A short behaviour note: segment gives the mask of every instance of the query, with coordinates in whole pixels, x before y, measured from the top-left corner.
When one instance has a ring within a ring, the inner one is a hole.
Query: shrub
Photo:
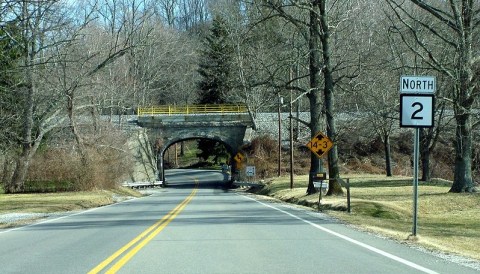
[[[85,137],[86,156],[83,160],[78,150],[74,149],[76,145],[73,141],[58,145],[48,144],[40,151],[36,155],[33,159],[27,175],[26,191],[43,192],[100,189],[111,189],[116,187],[118,183],[129,175],[133,164],[132,155],[128,152],[127,139],[120,131],[110,128],[108,128],[99,133]]]
[[[267,178],[276,176],[278,172],[278,142],[269,136],[265,135],[254,138],[249,145],[243,147],[242,150],[247,153],[248,165],[255,165],[256,169],[256,176],[259,178]],[[303,146],[296,146],[294,149],[294,174],[307,174],[310,166],[310,151],[306,152]],[[281,173],[290,172],[289,157],[289,149],[282,148],[281,154]]]

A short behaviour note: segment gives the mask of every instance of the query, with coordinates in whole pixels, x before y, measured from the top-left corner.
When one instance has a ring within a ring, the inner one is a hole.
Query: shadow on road
[[[198,188],[203,189],[221,189],[224,191],[228,191],[231,187],[230,179],[230,175],[220,171],[212,170],[167,170],[166,178],[165,183],[167,188],[187,189],[191,189],[198,185]]]

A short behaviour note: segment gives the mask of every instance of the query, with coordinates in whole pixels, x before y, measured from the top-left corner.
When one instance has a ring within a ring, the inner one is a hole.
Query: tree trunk
[[[310,120],[311,139],[321,130],[321,110],[322,106],[321,101],[320,85],[321,81],[320,74],[321,69],[320,58],[319,26],[318,9],[318,5],[312,0],[312,9],[310,12],[310,19],[309,58],[309,63],[310,85],[311,92],[307,94],[309,100],[311,121]],[[312,151],[311,156],[311,160],[309,181],[307,189],[307,194],[313,194],[317,192],[313,184],[313,176],[318,173],[323,172],[323,161],[319,159]]]
[[[330,31],[328,25],[327,18],[326,1],[319,1],[320,11],[320,24],[322,28],[320,38],[323,51],[323,59],[324,65],[323,69],[324,81],[324,89],[325,105],[327,129],[327,136],[334,141],[334,144],[328,153],[328,157],[329,179],[335,179],[339,178],[338,153],[337,145],[336,144],[337,138],[335,119],[333,115],[334,113],[334,86],[333,73],[330,59],[331,55],[330,46]],[[343,190],[337,180],[330,180],[327,195],[339,194],[343,194]]]
[[[25,179],[27,174],[31,159],[36,150],[35,142],[39,143],[41,140],[32,141],[32,133],[34,125],[34,95],[35,87],[33,83],[33,75],[31,66],[34,64],[34,58],[33,54],[34,50],[34,45],[31,41],[25,40],[24,49],[24,61],[23,59],[25,83],[24,87],[20,89],[24,94],[25,103],[23,111],[22,150],[16,161],[16,166],[11,180],[7,185],[5,191],[7,193],[16,193],[24,191]],[[27,4],[23,4],[23,14],[27,19],[28,13]],[[26,23],[24,23],[23,29],[27,31]]]
[[[430,152],[428,149],[424,151],[423,150],[421,147],[422,152],[421,153],[421,160],[422,176],[420,180],[424,182],[427,182],[431,180],[430,165],[429,156],[430,158]]]
[[[75,116],[74,109],[74,101],[73,101],[75,97],[74,89],[69,93],[67,95],[67,111],[69,119],[70,125],[70,129],[74,137],[78,147],[77,150],[79,152],[82,165],[84,167],[88,166],[88,157],[86,148],[83,139],[78,131],[76,124],[74,114]]]
[[[10,194],[15,193],[19,193],[24,192],[26,174],[27,174],[30,163],[30,159],[32,158],[33,153],[31,152],[32,148],[24,148],[21,155],[17,158],[16,165],[13,175],[11,179],[5,186],[5,193]]]
[[[95,103],[95,99],[93,95],[91,98],[91,105],[92,105],[90,109],[90,113],[92,120],[93,129],[95,133],[95,135],[98,131],[98,113],[97,108]]]
[[[8,154],[4,155],[4,160],[3,167],[1,183],[6,184],[11,181],[12,176],[11,172],[12,168],[11,166],[13,162],[10,160],[10,156]]]
[[[386,171],[386,175],[391,178],[392,174],[391,155],[391,151],[390,138],[389,134],[385,134],[384,137],[384,145],[385,157],[386,167],[385,165]]]
[[[425,134],[426,129],[420,129],[420,157],[422,172],[422,176],[420,180],[424,182],[430,181],[431,180],[430,167],[430,149],[431,137],[429,134]]]
[[[22,152],[18,157],[16,161],[16,165],[12,177],[11,181],[6,185],[5,190],[6,193],[18,193],[24,191],[25,183],[25,179],[27,175],[30,164],[31,161],[42,141],[45,133],[41,128],[40,131],[35,141],[23,146]]]
[[[456,137],[455,148],[456,152],[455,159],[455,164],[454,181],[450,191],[451,192],[459,193],[464,192],[474,192],[475,190],[473,182],[471,169],[472,167],[472,140],[471,131],[470,116],[467,112],[462,115],[457,115],[457,120]]]
[[[472,44],[472,33],[468,27],[472,26],[472,18],[473,12],[471,8],[465,10],[463,16],[463,22],[465,25],[464,34],[460,42],[458,51],[459,55],[458,61],[458,82],[455,88],[456,94],[456,98],[454,106],[454,110],[456,122],[455,163],[454,182],[449,192],[472,192],[476,191],[472,176],[472,135],[471,114],[472,106],[475,100],[473,87],[478,83],[472,83],[473,76],[472,65],[473,55],[471,46]]]

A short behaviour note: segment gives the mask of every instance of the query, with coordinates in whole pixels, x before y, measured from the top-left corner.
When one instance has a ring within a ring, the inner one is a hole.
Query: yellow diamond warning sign
[[[307,147],[315,154],[319,157],[321,157],[330,150],[333,146],[333,142],[329,137],[325,135],[321,132],[318,132],[308,144],[307,142]]]
[[[245,157],[241,152],[239,152],[234,156],[234,160],[238,163],[240,163],[238,164],[242,163]]]

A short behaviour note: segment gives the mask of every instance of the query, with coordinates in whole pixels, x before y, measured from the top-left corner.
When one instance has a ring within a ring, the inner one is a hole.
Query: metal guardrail
[[[142,107],[138,107],[137,112],[137,116],[154,115],[173,115],[198,114],[221,113],[248,113],[248,109],[245,105],[229,104],[223,104],[221,105],[192,105],[182,106],[168,105],[162,106]]]

